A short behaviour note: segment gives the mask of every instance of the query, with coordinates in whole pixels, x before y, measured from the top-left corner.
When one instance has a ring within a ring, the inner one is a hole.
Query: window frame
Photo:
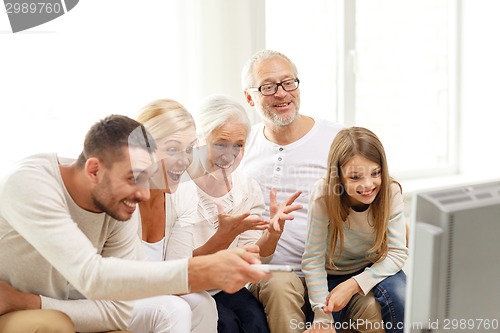
[[[459,164],[460,156],[459,152],[460,140],[459,116],[460,112],[460,101],[458,92],[460,91],[461,29],[461,1],[448,0],[448,20],[449,24],[448,35],[448,48],[451,52],[448,52],[448,98],[447,147],[448,159],[446,165],[429,168],[420,168],[412,170],[393,170],[398,179],[412,179],[434,177],[446,175],[457,175],[460,171]],[[337,122],[349,126],[356,126],[356,64],[357,58],[356,47],[356,0],[337,0],[337,93]]]

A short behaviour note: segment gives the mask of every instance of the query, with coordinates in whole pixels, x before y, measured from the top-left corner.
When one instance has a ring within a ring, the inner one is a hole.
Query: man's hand
[[[283,232],[285,221],[294,219],[293,215],[289,215],[291,212],[302,209],[302,205],[298,204],[293,205],[294,201],[301,195],[302,191],[297,191],[284,202],[280,204],[277,203],[276,194],[276,189],[272,188],[270,192],[270,212],[271,222],[270,220],[271,227],[268,232],[281,234]]]
[[[220,251],[214,254],[194,257],[189,259],[188,275],[188,282],[191,288],[191,292],[195,292],[212,289],[220,289],[228,293],[234,293],[241,289],[249,282],[257,282],[261,280],[269,279],[271,275],[251,266],[251,264],[257,264],[261,262],[256,256],[254,250],[259,251],[252,247],[250,252],[242,248],[236,248]]]
[[[4,281],[0,281],[0,315],[2,315],[9,312],[21,310],[40,309],[41,305],[41,298],[37,295],[26,293],[19,291],[11,286],[11,285]]]

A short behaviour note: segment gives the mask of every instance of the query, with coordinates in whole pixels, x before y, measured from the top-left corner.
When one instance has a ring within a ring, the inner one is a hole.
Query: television
[[[454,187],[438,190],[420,192],[413,195],[411,215],[410,254],[407,282],[405,314],[405,333],[416,332],[500,332],[500,181],[496,181]]]

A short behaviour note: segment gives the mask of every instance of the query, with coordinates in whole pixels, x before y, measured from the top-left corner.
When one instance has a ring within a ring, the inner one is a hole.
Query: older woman
[[[206,144],[188,170],[195,186],[184,184],[174,196],[178,202],[194,196],[198,196],[197,221],[191,228],[192,238],[189,240],[189,234],[183,226],[173,227],[171,240],[180,243],[192,243],[192,256],[208,254],[225,248],[257,244],[260,248],[260,255],[264,263],[273,253],[286,221],[293,218],[287,214],[300,207],[292,204],[295,198],[301,193],[297,193],[279,207],[275,202],[275,193],[273,193],[276,210],[273,221],[265,221],[262,217],[265,207],[261,190],[256,181],[239,172],[237,168],[243,156],[246,140],[250,130],[250,123],[245,110],[239,103],[227,96],[215,95],[206,99],[199,110],[198,117],[202,140]],[[219,290],[210,291],[216,301],[219,316],[218,332],[239,332],[256,333],[269,332],[265,315],[262,306],[245,287],[233,295]]]

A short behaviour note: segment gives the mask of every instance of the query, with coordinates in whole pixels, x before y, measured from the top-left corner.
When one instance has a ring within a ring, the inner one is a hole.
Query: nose
[[[228,152],[224,154],[219,158],[225,162],[229,163],[235,160],[235,159],[237,155],[233,154],[233,152]]]
[[[135,194],[137,200],[140,201],[148,201],[150,198],[150,191],[149,187],[143,187],[139,186]]]
[[[185,166],[189,166],[191,163],[192,159],[192,155],[191,155],[188,153],[184,152],[178,156],[180,157],[178,158],[176,163],[179,165]]]
[[[281,97],[286,96],[287,92],[284,90],[283,86],[279,85],[277,88],[277,90],[275,94],[274,95]]]
[[[242,152],[242,148],[238,145],[231,145],[233,146],[229,146],[224,150],[223,157],[224,158],[231,161],[236,159],[240,154]]]
[[[373,179],[372,181],[371,177],[365,177],[362,183],[363,187],[366,188],[370,188],[373,184]]]

